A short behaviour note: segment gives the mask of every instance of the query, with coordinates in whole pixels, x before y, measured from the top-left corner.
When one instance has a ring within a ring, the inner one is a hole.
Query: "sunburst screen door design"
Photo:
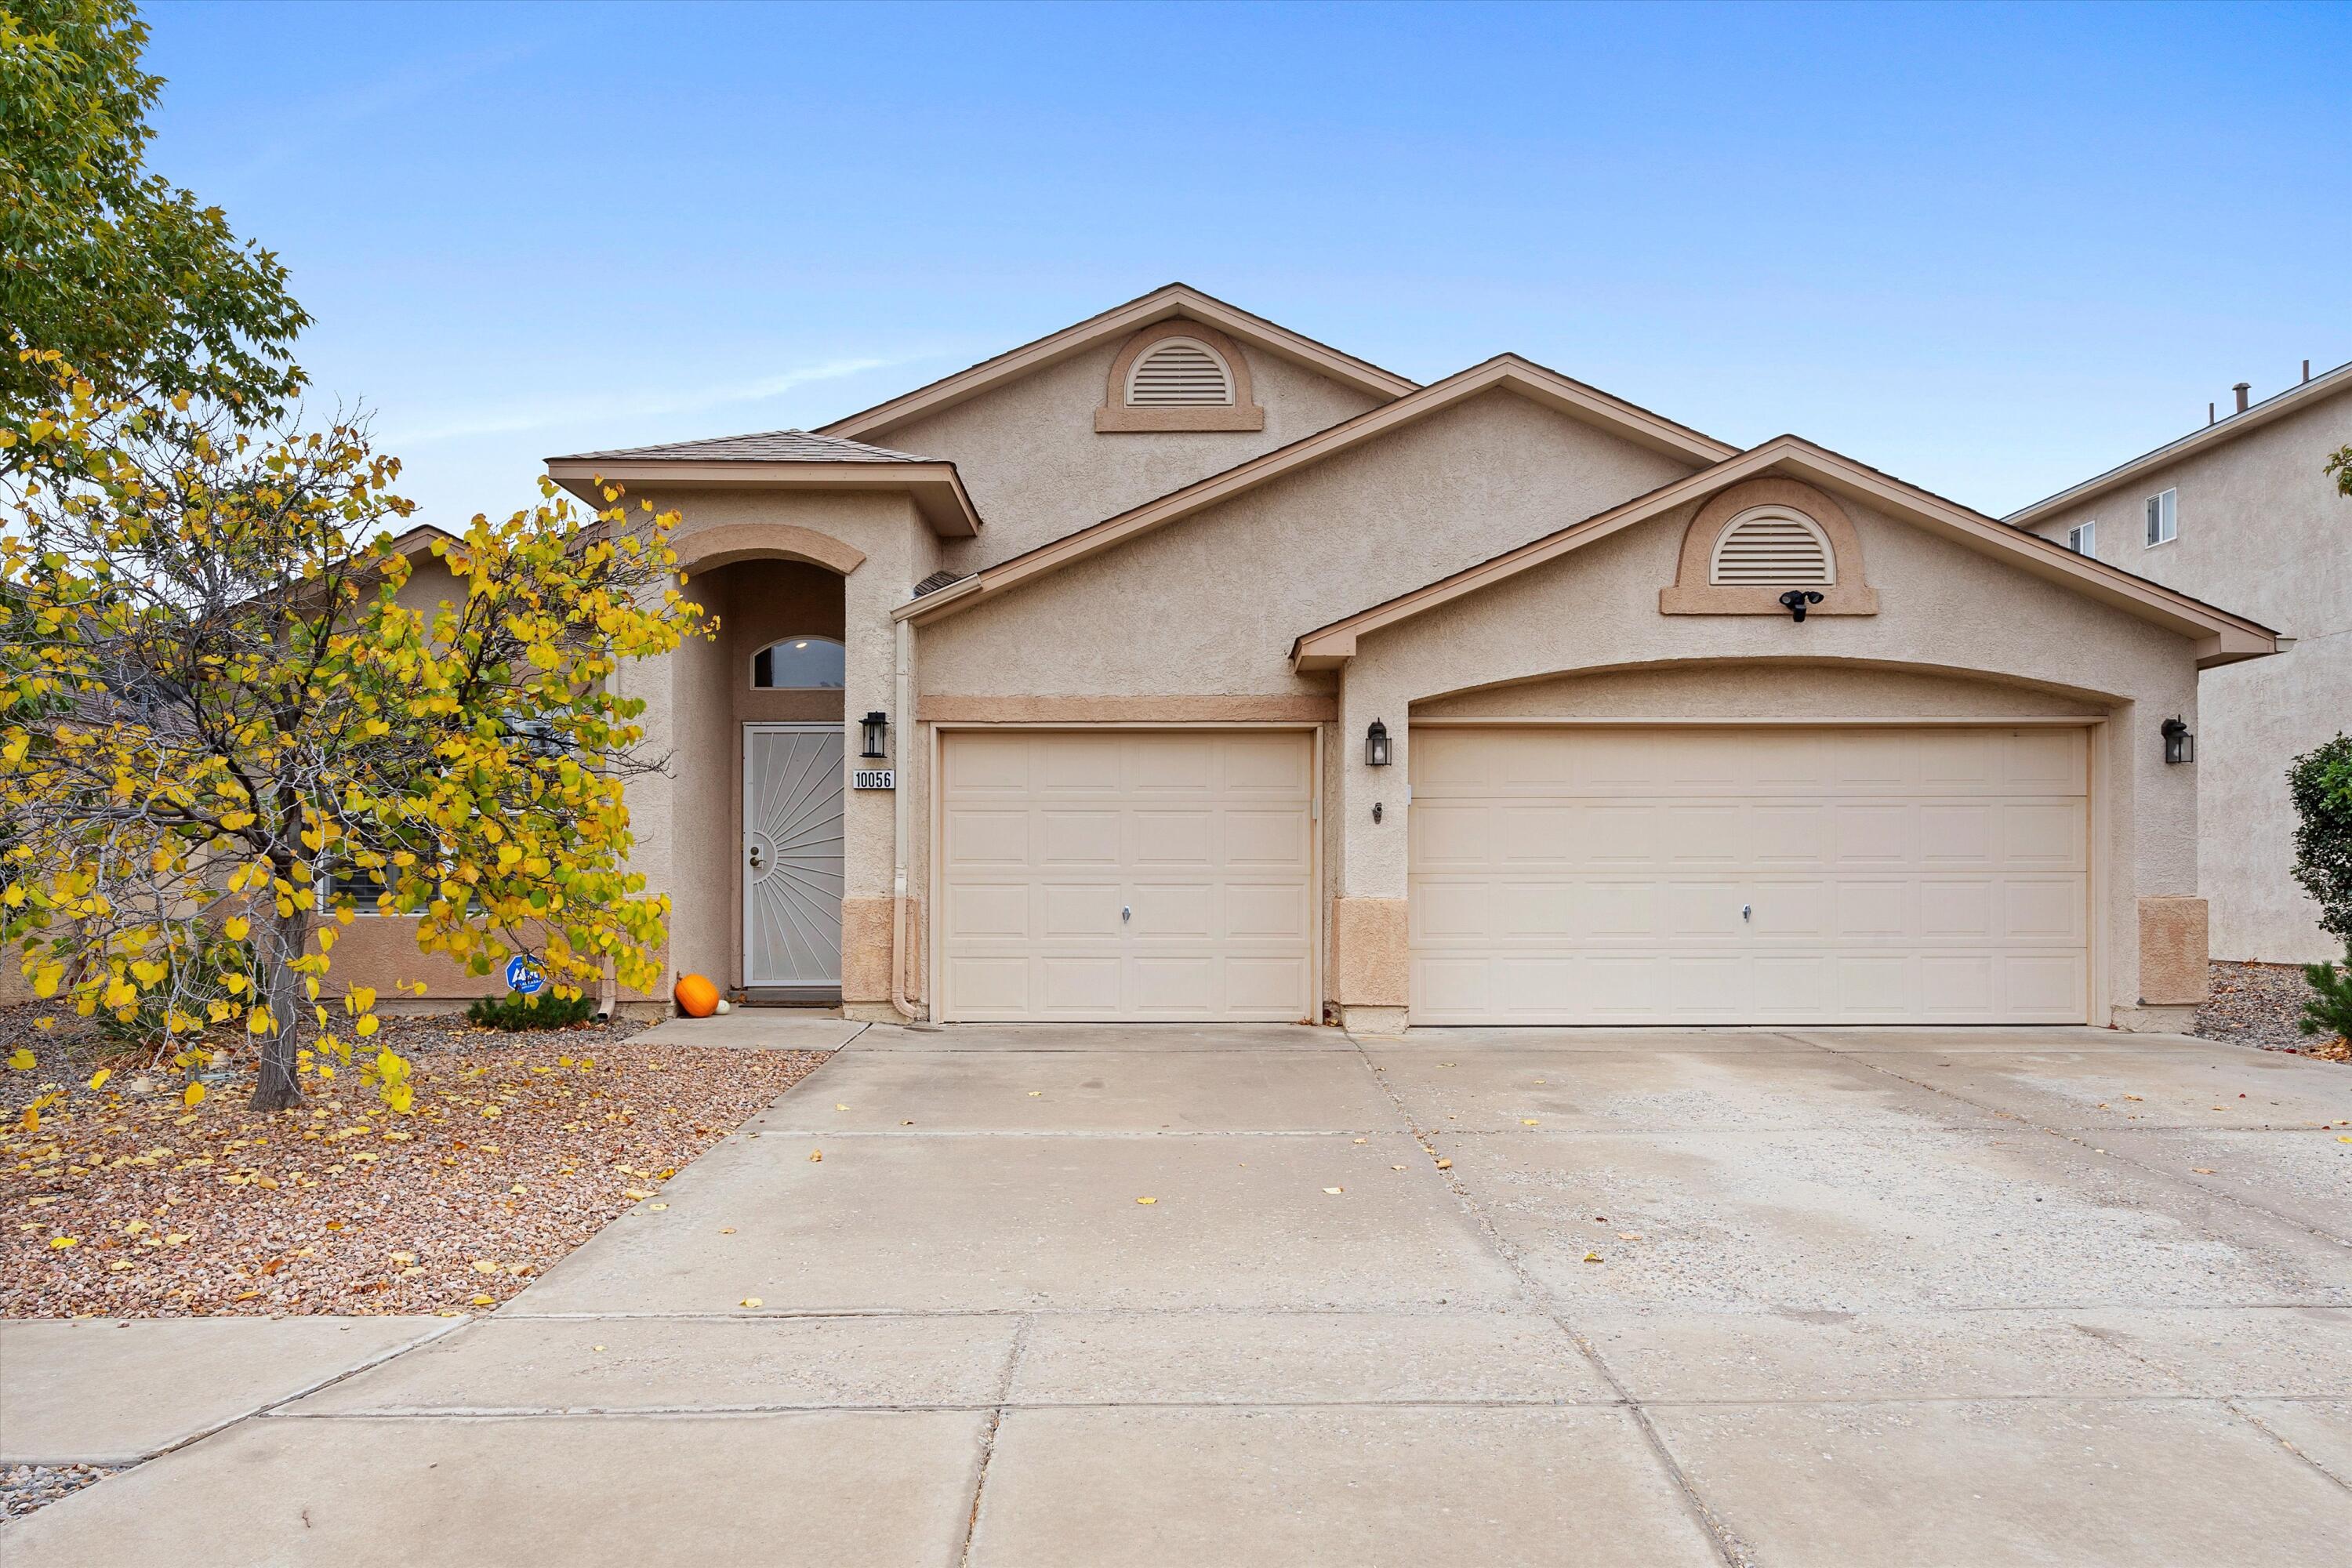
[[[752,724],[745,726],[744,840],[744,970],[747,987],[838,987],[841,982],[841,903],[844,888],[845,734],[839,725]]]

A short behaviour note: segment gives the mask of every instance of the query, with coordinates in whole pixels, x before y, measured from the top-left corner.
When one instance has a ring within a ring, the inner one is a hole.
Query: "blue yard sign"
[[[544,977],[538,968],[525,956],[518,955],[509,960],[505,970],[505,979],[510,990],[526,996],[536,994],[545,986]]]

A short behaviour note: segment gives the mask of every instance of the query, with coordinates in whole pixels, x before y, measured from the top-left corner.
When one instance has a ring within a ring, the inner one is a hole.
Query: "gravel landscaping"
[[[2211,964],[2208,1002],[2199,1010],[2197,1032],[2201,1037],[2343,1061],[2352,1057],[2342,1041],[2327,1041],[2301,1034],[2298,1026],[2305,999],[2312,994],[2300,965],[2216,962]]]
[[[0,1521],[14,1520],[80,1489],[115,1472],[111,1468],[76,1464],[60,1466],[18,1465],[0,1468]]]
[[[378,1037],[414,1063],[415,1113],[392,1116],[348,1068],[302,1110],[249,1112],[250,1074],[214,1082],[198,1106],[184,1105],[177,1074],[142,1072],[143,1053],[33,1030],[34,1008],[0,1011],[0,1056],[29,1048],[37,1065],[0,1073],[0,1317],[462,1313],[496,1306],[633,1203],[656,1202],[663,1183],[816,1066],[823,1054],[630,1044],[645,1026],[626,1022],[520,1035],[474,1029],[460,1017],[385,1018]],[[99,1090],[87,1086],[100,1067],[112,1070]]]

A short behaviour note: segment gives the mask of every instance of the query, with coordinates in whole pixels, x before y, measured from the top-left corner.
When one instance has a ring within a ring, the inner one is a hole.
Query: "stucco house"
[[[2352,363],[2313,377],[2306,363],[2303,379],[2256,403],[2240,383],[2232,413],[2209,410],[2209,425],[2011,514],[2011,523],[2173,588],[2252,615],[2282,632],[2282,658],[2213,668],[2200,681],[2200,728],[2195,765],[2200,793],[2200,861],[2217,959],[2305,963],[2342,957],[2341,947],[2318,926],[2316,906],[2291,876],[2295,823],[2284,775],[2291,759],[2352,726],[2352,507],[2323,468],[2329,455],[2352,442]]]
[[[861,1018],[1340,1021],[1360,1031],[1437,1024],[2072,1023],[2180,1028],[2205,987],[2196,765],[2166,762],[2165,721],[2199,728],[2199,672],[2273,654],[2267,625],[1977,512],[1791,435],[1744,450],[1509,353],[1424,386],[1184,286],[1174,284],[814,432],[791,431],[556,457],[548,472],[583,497],[610,482],[681,512],[689,590],[722,616],[720,637],[625,671],[673,766],[633,789],[638,866],[676,901],[667,961],[759,1000],[833,1000]],[[387,919],[381,964],[414,974]]]

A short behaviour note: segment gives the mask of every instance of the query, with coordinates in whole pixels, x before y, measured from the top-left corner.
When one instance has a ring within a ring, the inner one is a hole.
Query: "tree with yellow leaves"
[[[616,696],[609,679],[621,661],[664,654],[709,626],[679,591],[672,514],[625,509],[615,489],[592,516],[546,488],[540,506],[431,542],[456,585],[429,608],[402,602],[415,566],[384,535],[414,509],[391,491],[398,462],[372,450],[362,426],[250,427],[231,402],[105,395],[48,354],[32,354],[56,380],[56,407],[0,424],[15,472],[0,542],[0,925],[37,994],[129,1027],[149,1019],[157,1048],[193,1064],[243,1038],[257,1055],[257,1110],[299,1103],[306,1071],[330,1071],[376,1029],[372,992],[328,989],[335,935],[360,904],[417,917],[418,945],[484,974],[520,952],[566,997],[612,973],[622,985],[652,985],[668,904],[629,871],[625,781],[662,763],[642,751],[641,700]],[[406,1109],[407,1065],[381,1048],[363,1069],[388,1104]]]

